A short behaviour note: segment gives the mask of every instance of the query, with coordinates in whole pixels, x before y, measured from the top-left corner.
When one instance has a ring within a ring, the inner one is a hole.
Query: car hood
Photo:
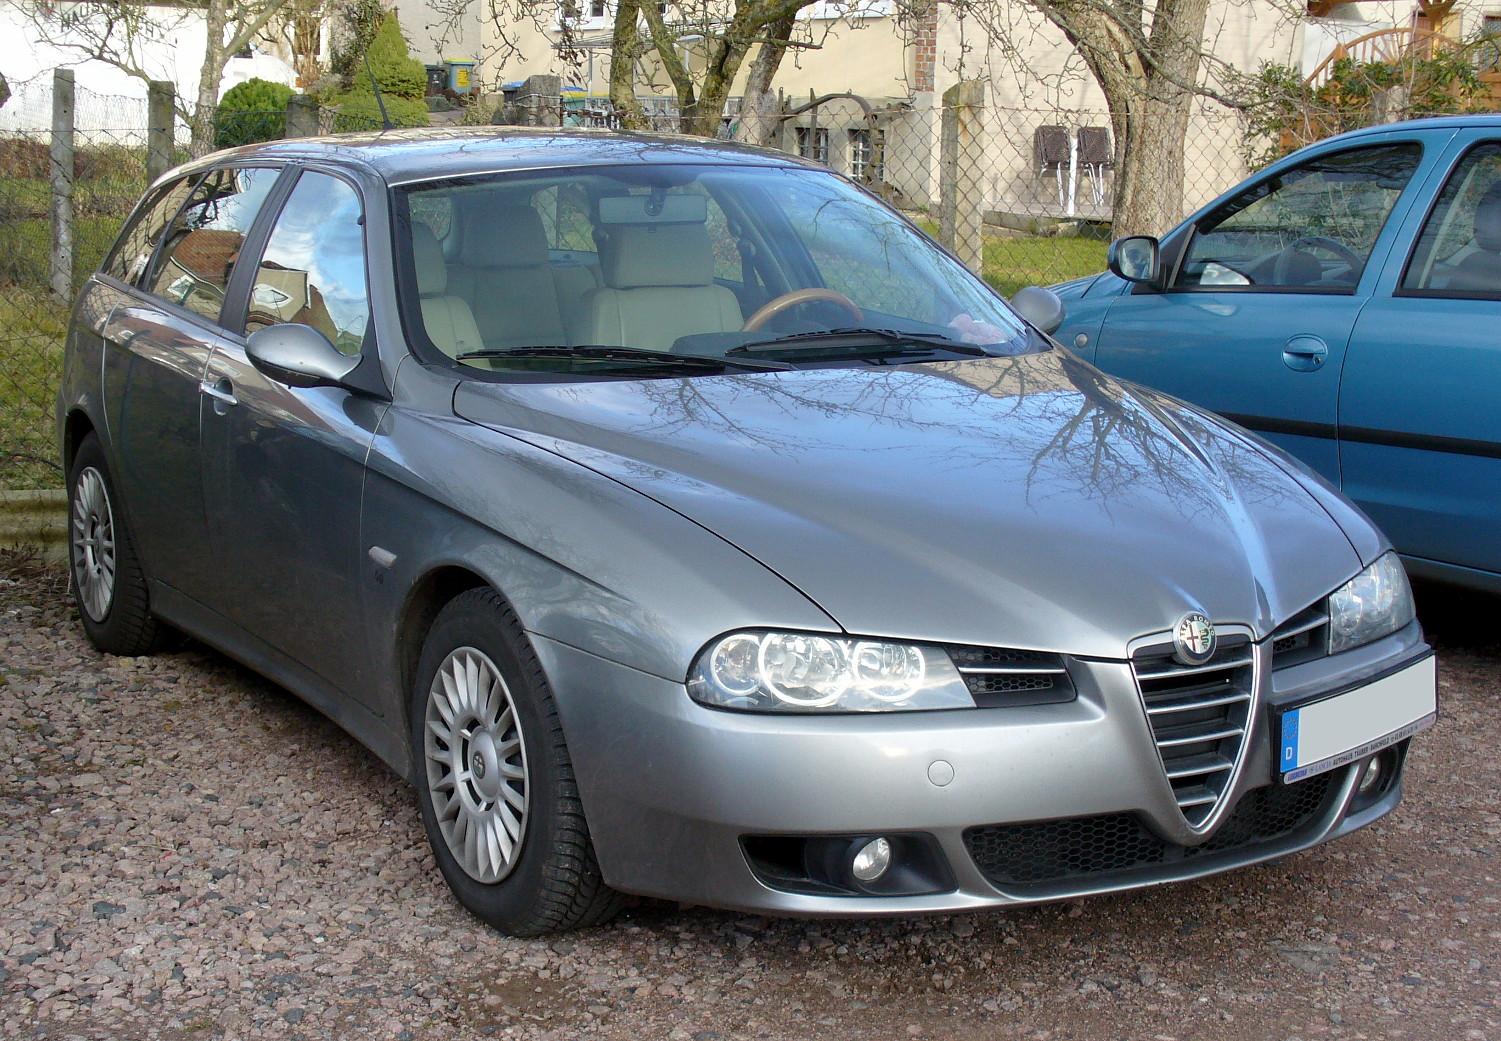
[[[458,415],[543,447],[618,480],[706,527],[784,577],[851,633],[1050,650],[1089,656],[1123,657],[1132,638],[1164,631],[1188,610],[1202,610],[1218,623],[1245,623],[1260,636],[1348,579],[1362,564],[1350,541],[1315,497],[1271,456],[1234,430],[1160,395],[1122,384],[1061,350],[1017,357],[893,366],[801,370],[692,378],[540,384],[463,382],[454,395]]]

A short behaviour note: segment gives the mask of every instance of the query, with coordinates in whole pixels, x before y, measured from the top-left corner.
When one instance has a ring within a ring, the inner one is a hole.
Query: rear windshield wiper
[[[796,333],[745,343],[729,349],[726,354],[739,355],[770,351],[793,351],[808,347],[849,347],[851,353],[871,353],[872,339],[880,344],[879,353],[888,354],[928,353],[928,349],[917,352],[889,349],[910,346],[947,351],[968,356],[987,357],[992,353],[975,344],[951,339],[940,335],[885,328],[844,327],[817,331]]]
[[[769,360],[733,359],[708,355],[684,354],[608,345],[580,345],[576,346],[545,346],[506,348],[486,348],[469,351],[457,355],[457,361],[550,358],[575,358],[722,370],[728,368],[750,371],[786,371],[796,367],[785,362]]]

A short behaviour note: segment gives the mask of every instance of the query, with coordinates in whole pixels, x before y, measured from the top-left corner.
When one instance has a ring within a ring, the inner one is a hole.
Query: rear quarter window
[[[156,246],[198,181],[200,175],[192,174],[166,184],[151,194],[126,225],[100,269],[104,273],[134,285],[146,271]]]

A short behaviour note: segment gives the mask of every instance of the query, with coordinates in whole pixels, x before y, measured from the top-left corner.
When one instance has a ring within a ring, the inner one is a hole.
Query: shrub
[[[216,110],[214,119],[216,148],[227,148],[252,143],[279,139],[284,136],[286,107],[294,91],[285,85],[253,77],[233,87],[225,93]]]
[[[364,58],[372,41],[384,22],[386,12],[381,0],[341,0],[336,7],[335,39],[331,47],[330,72],[339,82],[333,93],[352,90],[356,85],[357,77],[365,77]]]
[[[348,95],[335,101],[337,110],[333,123],[333,131],[340,132],[379,130],[383,127],[380,112],[374,93],[367,92]],[[385,95],[384,100],[391,124],[395,127],[416,127],[429,125],[428,112],[424,103],[403,97]]]
[[[1317,89],[1309,85],[1299,69],[1266,61],[1248,82],[1243,101],[1249,124],[1245,150],[1253,169],[1263,166],[1300,147],[1341,132],[1402,119],[1488,111],[1491,107],[1488,89],[1474,63],[1476,43],[1438,48],[1429,53],[1410,51],[1389,61],[1358,62],[1345,57],[1333,63],[1328,77]]]
[[[400,97],[420,102],[426,93],[426,73],[423,64],[409,55],[407,43],[402,34],[396,14],[390,11],[386,16],[368,49],[367,55],[371,69],[385,98]],[[369,89],[369,75],[361,69],[356,71],[353,82],[354,90]]]
[[[382,126],[379,106],[370,79],[372,72],[393,127],[428,126],[428,109],[423,99],[426,88],[426,74],[422,63],[410,57],[396,16],[393,12],[387,14],[368,49],[369,71],[355,70],[351,92],[331,100],[338,111],[334,121],[334,131],[339,132],[378,129]]]

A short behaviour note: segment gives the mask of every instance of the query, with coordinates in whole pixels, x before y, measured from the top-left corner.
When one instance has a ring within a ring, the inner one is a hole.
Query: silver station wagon
[[[606,921],[626,892],[778,914],[881,915],[1000,907],[1193,878],[1287,854],[1370,824],[1398,805],[1408,739],[1435,719],[1435,670],[1401,565],[1369,521],[1310,471],[1241,429],[1166,396],[1115,381],[1053,343],[1057,299],[1025,290],[1011,307],[896,212],[841,176],[774,152],[667,137],[482,129],[291,141],[218,154],[172,172],[152,187],[76,303],[57,415],[71,496],[71,566],[83,629],[104,652],[146,654],[168,625],[220,648],[323,710],[412,783],[437,865],[462,904],[502,930],[527,935]]]

